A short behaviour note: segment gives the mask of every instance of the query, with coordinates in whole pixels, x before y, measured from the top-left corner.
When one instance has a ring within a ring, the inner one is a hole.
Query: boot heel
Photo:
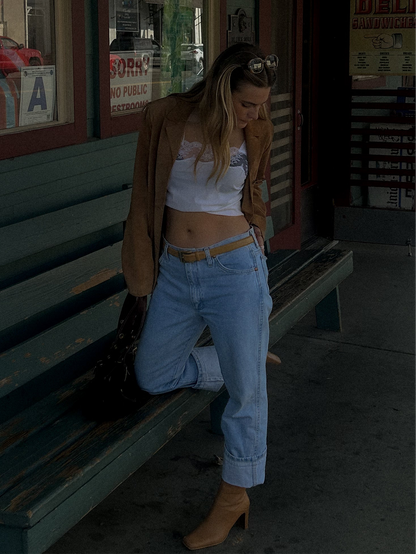
[[[280,358],[276,355],[268,351],[266,361],[266,363],[277,365],[280,365],[281,363],[281,362]]]
[[[249,511],[243,513],[238,519],[236,523],[245,530],[248,529],[248,525]]]

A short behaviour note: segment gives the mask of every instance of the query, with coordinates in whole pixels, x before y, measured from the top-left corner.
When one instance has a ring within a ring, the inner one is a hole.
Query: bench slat
[[[310,264],[294,277],[272,292],[273,308],[270,318],[270,336],[269,347],[274,344],[305,315],[311,310],[337,286],[343,280],[352,273],[353,268],[352,257],[352,252],[341,250],[331,250],[321,254]]]
[[[0,484],[0,496],[25,479],[30,479],[30,475],[37,469],[41,467],[79,440],[97,425],[93,422],[80,418],[78,413],[71,411],[55,421],[49,421],[48,425],[43,424],[42,431],[34,420],[31,436],[21,443],[18,448],[9,448],[6,454],[2,455],[0,459],[0,473],[2,477]]]
[[[127,190],[47,214],[15,224],[0,228],[0,243],[4,246],[0,265],[6,265],[22,258],[103,229],[126,220],[130,203],[131,189]]]
[[[92,370],[66,385],[58,389],[40,401],[35,405],[28,408],[6,422],[0,426],[0,456],[6,455],[11,449],[16,447],[29,438],[60,418],[74,406],[79,400],[83,394],[83,390],[93,377]]]
[[[23,481],[0,498],[1,519],[3,523],[27,527],[35,524],[90,481],[115,461],[114,468],[106,472],[109,476],[116,468],[116,472],[126,471],[126,477],[148,459],[214,399],[220,393],[183,389],[166,395],[155,396],[136,413],[131,416],[112,422],[106,422],[99,425],[69,448],[30,475],[29,482]],[[100,489],[106,486],[100,474]],[[123,468],[121,456],[128,467],[127,471]],[[135,454],[133,461],[128,450],[133,450]],[[104,498],[107,493],[103,496],[101,489],[98,494]],[[121,481],[118,474],[116,484]]]
[[[51,212],[63,209],[72,205],[88,201],[123,190],[126,184],[131,183],[131,168],[123,162],[113,164],[111,168],[105,167],[78,175],[55,179],[49,182],[1,197],[0,226],[7,226]]]
[[[147,461],[177,433],[198,415],[215,397],[216,393],[205,391],[198,391],[196,395],[192,392],[186,391],[189,396],[185,402],[178,403],[175,410],[170,410],[165,419],[147,433],[142,435],[134,444],[103,469],[84,485],[60,504],[52,513],[46,516],[35,526],[25,530],[28,543],[28,552],[40,553],[53,544],[64,533],[73,527],[78,521],[112,492],[122,482]]]
[[[127,293],[122,293],[113,296],[54,327],[38,336],[0,355],[0,398],[12,392],[18,387],[28,382],[44,372],[86,348],[94,342],[115,331],[121,308]]]
[[[79,419],[79,413],[75,417],[68,413],[82,398],[83,390],[93,376],[93,372],[91,371],[60,389],[5,423],[0,426],[0,474],[2,478],[0,485],[0,495],[24,478],[36,468],[54,456],[56,452],[64,449],[67,441],[74,442],[74,437],[78,437],[97,424],[91,422],[85,423],[85,418]],[[59,431],[61,424],[60,420],[63,415],[73,419],[69,426],[71,430],[71,437],[64,431],[61,436]],[[199,346],[212,342],[208,329],[206,329],[198,341]],[[32,451],[37,451],[35,456],[31,462]],[[51,423],[55,423],[52,430]],[[14,448],[19,445],[18,449]]]
[[[121,241],[113,246],[107,247],[21,283],[0,292],[0,312],[2,316],[0,323],[0,332],[40,312],[55,306],[96,286],[122,273],[121,262]]]
[[[99,180],[101,176],[101,171],[113,172],[113,166],[119,169],[116,163],[103,167],[103,158],[111,156],[111,162],[118,162],[123,163],[130,171],[130,180],[138,142],[130,137],[124,138],[120,136],[107,142],[99,141],[81,144],[81,147],[71,146],[70,158],[68,158],[68,151],[64,148],[54,151],[52,157],[50,152],[39,153],[34,157],[21,157],[10,160],[7,166],[11,169],[2,168],[2,195],[14,195],[23,193],[23,197],[18,196],[19,200],[37,196],[36,191],[45,192],[40,188],[45,185],[54,188],[64,180],[72,180],[72,186],[80,185],[85,174],[96,174]]]
[[[299,272],[316,258],[329,249],[338,241],[334,241],[322,248],[313,248],[300,251],[280,251],[269,256],[268,263],[270,267],[269,282],[269,287],[271,292],[277,287],[279,287]]]

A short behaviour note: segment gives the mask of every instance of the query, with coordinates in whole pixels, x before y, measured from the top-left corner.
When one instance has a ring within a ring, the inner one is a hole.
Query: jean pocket
[[[231,274],[247,274],[257,270],[257,266],[254,258],[251,253],[250,249],[247,247],[243,247],[238,249],[218,255],[214,259],[217,265],[223,272]]]

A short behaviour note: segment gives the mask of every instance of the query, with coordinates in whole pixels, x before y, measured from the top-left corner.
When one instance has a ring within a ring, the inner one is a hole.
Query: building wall
[[[24,0],[3,0],[4,12],[3,10],[4,18],[4,32],[11,38],[20,44],[21,43],[26,44],[25,21],[25,4]]]
[[[0,161],[0,228],[31,220],[33,218],[96,199],[118,192],[131,185],[137,140],[137,132],[106,139],[95,139],[95,135],[99,124],[96,107],[95,46],[92,1],[87,0],[86,5],[86,38],[85,57],[87,81],[86,97],[87,101],[88,133],[89,137],[86,143],[73,146],[69,146]],[[84,237],[76,243],[62,244],[59,248],[22,260],[18,264],[2,265],[0,259],[0,292],[10,286],[38,274],[45,268],[50,268],[74,259],[99,247],[110,245],[122,238],[123,229],[120,223],[102,233]],[[5,4],[12,5],[16,0],[6,0]],[[25,134],[21,132],[21,138],[25,141]]]

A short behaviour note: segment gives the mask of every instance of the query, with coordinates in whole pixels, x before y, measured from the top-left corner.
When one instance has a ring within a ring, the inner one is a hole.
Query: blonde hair
[[[276,72],[266,67],[260,73],[254,74],[249,71],[247,65],[250,60],[259,57],[265,59],[263,52],[253,45],[246,43],[239,43],[228,48],[219,55],[203,80],[197,83],[187,93],[180,93],[175,95],[198,105],[199,109],[203,140],[202,147],[195,161],[195,172],[198,163],[208,145],[212,147],[214,166],[209,178],[216,176],[217,181],[226,173],[230,165],[230,157],[229,138],[237,123],[233,102],[233,92],[248,84],[261,88],[273,87],[276,79]],[[265,106],[261,106],[259,113],[259,119],[268,119],[269,117]]]

